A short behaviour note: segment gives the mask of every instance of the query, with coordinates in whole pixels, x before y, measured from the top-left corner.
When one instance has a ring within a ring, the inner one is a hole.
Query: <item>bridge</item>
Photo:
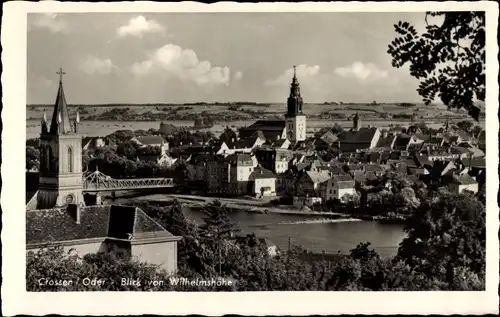
[[[115,179],[97,170],[93,172],[85,172],[83,176],[83,192],[100,192],[104,191],[127,190],[162,188],[174,187],[175,183],[173,178],[145,178],[123,179]]]

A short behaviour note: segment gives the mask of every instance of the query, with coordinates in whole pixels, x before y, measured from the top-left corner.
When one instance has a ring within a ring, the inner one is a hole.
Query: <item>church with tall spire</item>
[[[78,132],[78,126],[80,122],[79,112],[77,111],[74,119],[71,119],[66,101],[63,85],[63,75],[65,74],[61,68],[57,73],[59,76],[59,86],[51,120],[49,125],[45,111],[43,117],[41,124],[40,149],[39,189],[37,195],[37,209],[46,209],[69,204],[84,204],[82,192],[82,137]]]
[[[293,76],[289,96],[287,100],[287,108],[285,114],[285,120],[259,120],[247,127],[243,127],[239,129],[239,138],[245,138],[257,135],[263,135],[267,140],[271,141],[287,139],[293,143],[306,140],[306,116],[303,112],[303,100],[300,91],[300,85],[296,73],[296,68],[294,65],[293,70]]]
[[[297,78],[296,73],[296,68],[297,67],[293,66],[294,72],[290,89],[290,94],[287,101],[287,112],[285,115],[285,123],[287,131],[287,137],[291,142],[304,141],[306,138],[306,117],[303,113],[303,100],[300,93],[300,85]]]

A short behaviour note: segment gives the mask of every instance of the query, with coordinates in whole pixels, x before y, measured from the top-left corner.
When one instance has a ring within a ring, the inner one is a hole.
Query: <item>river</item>
[[[320,252],[324,250],[328,253],[347,253],[361,242],[371,242],[371,246],[383,257],[388,257],[396,254],[399,244],[406,235],[403,230],[403,225],[395,224],[386,224],[373,221],[343,221],[330,219],[323,222],[318,222],[318,217],[276,214],[261,214],[242,211],[234,211],[230,216],[240,229],[242,233],[254,233],[259,237],[265,237],[283,250],[287,249],[289,236],[292,240],[292,244],[297,244],[311,251]],[[203,223],[201,211],[188,209],[185,213],[186,217],[198,223]]]

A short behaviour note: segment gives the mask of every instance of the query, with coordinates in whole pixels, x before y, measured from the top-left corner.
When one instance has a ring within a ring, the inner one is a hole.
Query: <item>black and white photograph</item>
[[[487,90],[498,91],[498,84],[487,87],[487,69],[498,71],[498,65],[487,65],[487,36],[496,36],[496,29],[488,29],[486,10],[434,10],[423,6],[421,11],[229,12],[28,12],[26,16],[25,141],[16,136],[16,143],[25,142],[25,211],[14,210],[25,215],[25,292],[216,292],[311,291],[334,292],[487,291],[487,212],[498,218],[496,195],[498,188],[497,167],[488,160],[496,158],[498,100],[485,98]]]

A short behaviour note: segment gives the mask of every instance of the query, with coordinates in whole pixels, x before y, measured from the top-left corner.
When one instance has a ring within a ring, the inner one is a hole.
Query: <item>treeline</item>
[[[234,281],[234,287],[217,290],[236,291],[368,291],[485,290],[485,206],[469,195],[456,195],[444,192],[432,195],[413,211],[406,224],[405,230],[407,236],[400,245],[397,255],[392,258],[382,258],[371,248],[369,242],[362,242],[347,255],[322,260],[304,257],[304,250],[295,245],[289,253],[285,250],[276,256],[269,255],[266,246],[254,235],[248,235],[237,241],[233,238],[240,228],[228,218],[229,209],[217,201],[207,205],[203,209],[205,216],[203,224],[197,225],[184,217],[181,203],[175,202],[169,206],[150,205],[144,202],[135,203],[139,207],[173,234],[183,237],[178,246],[178,276],[204,279],[223,277]],[[84,276],[104,276],[110,279],[119,279],[125,275],[132,278],[167,277],[166,273],[145,263],[116,259],[109,260],[109,255],[88,255],[83,261],[64,256],[61,251],[42,251],[28,254],[27,268],[27,280],[28,290],[42,290],[37,283],[39,277],[51,274],[60,278],[74,278]],[[129,286],[105,285],[87,290],[130,290]],[[167,283],[163,288],[150,287],[146,290],[173,290],[172,286]],[[49,290],[62,290],[69,291],[73,289],[55,287]],[[200,291],[208,289],[189,289]]]

